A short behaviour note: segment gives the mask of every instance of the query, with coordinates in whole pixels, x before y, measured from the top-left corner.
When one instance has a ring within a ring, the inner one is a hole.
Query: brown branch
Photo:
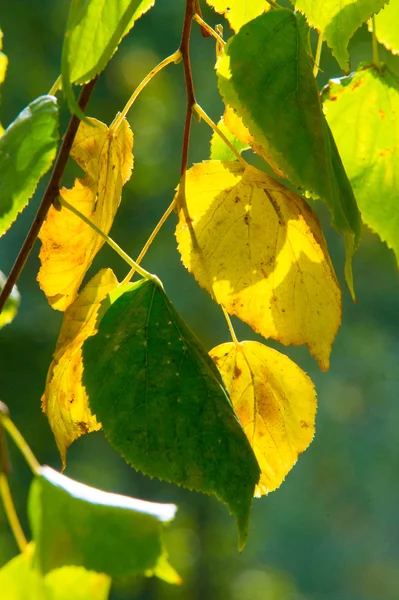
[[[52,204],[59,194],[59,189],[67,162],[80,121],[76,115],[72,115],[55,163],[53,169],[51,177],[38,210],[16,260],[0,295],[0,313],[1,313],[8,298],[22,271],[35,243],[42,225]],[[97,76],[92,80],[84,85],[79,100],[79,105],[83,112],[85,111],[92,92],[97,80]]]

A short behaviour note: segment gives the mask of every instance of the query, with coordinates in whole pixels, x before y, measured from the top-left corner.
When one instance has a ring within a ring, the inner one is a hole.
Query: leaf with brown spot
[[[308,447],[314,437],[314,427],[317,404],[316,394],[311,379],[292,361],[282,354],[257,342],[241,342],[237,347],[234,343],[225,343],[211,350],[210,355],[218,367],[230,396],[235,411],[252,447],[261,469],[261,476],[255,491],[256,496],[264,495],[276,489],[297,461],[298,455]]]
[[[120,203],[123,184],[130,178],[133,165],[132,147],[133,143],[133,134],[125,118],[116,132],[98,120],[90,118],[89,123],[81,122],[71,153],[76,162],[86,171],[86,177],[76,180],[73,189],[61,189],[61,196],[87,217],[104,232],[108,234]],[[52,206],[39,235],[42,242],[40,257],[42,264],[38,277],[39,285],[45,293],[51,306],[55,309],[63,311],[74,301],[84,277],[95,256],[104,244],[104,240],[76,215],[64,208],[60,212]]]
[[[108,293],[118,286],[118,281],[111,269],[101,269],[87,284],[73,303],[66,311],[52,362],[49,369],[47,377],[46,388],[42,398],[42,407],[47,416],[65,467],[66,451],[70,444],[82,435],[100,429],[100,425],[90,410],[86,391],[82,384],[83,369],[82,356],[82,346],[85,340],[96,333],[96,327],[97,317],[100,305]]]
[[[176,236],[184,265],[193,273],[198,283],[208,291],[216,301],[264,336],[274,338],[284,344],[306,345],[317,360],[322,370],[328,369],[331,346],[341,321],[341,294],[328,253],[326,244],[316,216],[301,198],[265,174],[250,166],[245,168],[238,162],[206,161],[192,167],[186,174],[186,207],[180,210]]]

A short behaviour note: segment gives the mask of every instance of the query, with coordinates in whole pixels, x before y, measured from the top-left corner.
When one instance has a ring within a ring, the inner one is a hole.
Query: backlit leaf
[[[116,133],[98,120],[90,118],[89,123],[81,122],[71,153],[76,162],[86,171],[86,178],[76,179],[73,189],[61,188],[61,196],[96,224],[103,232],[108,233],[111,227],[121,199],[122,186],[130,177],[133,165],[132,145],[134,137],[125,118]],[[42,242],[40,257],[42,264],[38,277],[39,285],[45,293],[51,306],[58,310],[65,310],[75,299],[82,281],[95,256],[104,243],[103,239],[78,217],[64,207],[60,212],[52,206],[39,235]]]
[[[223,160],[232,161],[236,159],[236,156],[217,132],[213,132],[211,140],[210,151],[210,158],[214,160]],[[226,110],[225,113],[218,123],[218,127],[236,149],[240,153],[250,147],[249,143],[241,141],[226,125],[225,121],[226,115]],[[249,134],[249,140],[252,138]]]
[[[396,0],[390,0],[389,4],[375,16],[376,31],[375,32],[377,40],[380,42],[389,50],[394,54],[399,54],[399,2]],[[372,29],[370,25],[368,29]]]
[[[6,55],[2,52],[2,42],[3,34],[0,28],[0,86],[4,81],[5,77],[8,63],[8,59]],[[4,130],[0,122],[0,136],[1,136]]]
[[[399,80],[386,68],[380,73],[371,65],[361,70],[350,77],[331,82],[324,92],[324,106],[327,119],[335,136],[340,153],[353,187],[364,222],[382,238],[395,253],[399,265],[399,213],[398,209],[399,187],[399,127],[398,123],[399,105]]]
[[[212,7],[215,11],[224,15],[232,28],[236,33],[244,24],[270,9],[270,4],[265,0],[206,0],[208,5]]]
[[[121,40],[130,30],[137,19],[154,5],[155,0],[72,0],[69,11],[67,29],[65,35],[62,53],[62,83],[71,109],[82,116],[72,90],[72,83],[82,84],[92,79],[104,69],[116,50]]]
[[[322,112],[318,91],[312,70],[312,64],[295,15],[290,10],[272,10],[247,24],[228,42],[218,64],[219,87],[226,103],[235,109],[255,139],[264,149],[266,154],[285,174],[292,183],[315,198],[320,198],[326,202],[331,210],[334,226],[348,238],[347,250],[348,266],[360,233],[360,219],[355,199],[332,136]]]
[[[338,62],[344,72],[349,72],[350,67],[349,60],[349,55],[347,49],[349,41],[357,29],[371,17],[375,13],[379,11],[389,0],[295,0],[294,3],[296,9],[304,13],[310,25],[316,28],[330,47]]]
[[[220,371],[237,415],[251,444],[261,469],[261,476],[255,492],[256,496],[264,495],[276,489],[297,461],[298,455],[308,447],[313,438],[317,402],[313,382],[292,360],[282,354],[257,342],[241,342],[238,347],[233,343],[225,343],[211,350],[210,354]]]
[[[236,315],[265,337],[271,337],[285,344],[306,344],[323,371],[328,369],[331,346],[341,320],[341,296],[322,232],[316,216],[301,198],[262,172],[249,166],[245,169],[239,162],[206,161],[192,167],[187,173],[186,186],[187,218],[181,209],[176,235],[184,264],[200,284],[229,312]]]
[[[19,306],[20,300],[20,295],[16,286],[14,286],[10,295],[6,302],[5,306],[0,314],[0,329],[6,325],[12,322],[16,315]],[[0,293],[3,288],[6,281],[6,278],[0,270]]]
[[[1,176],[0,197],[0,236],[4,234],[16,218],[18,213],[22,211],[35,191],[41,177],[50,169],[56,154],[58,138],[58,110],[56,98],[52,96],[42,96],[30,103],[7,128],[0,138],[0,172]]]
[[[215,495],[226,503],[237,519],[240,547],[244,546],[248,533],[249,513],[255,485],[259,477],[259,467],[243,431],[237,420],[217,369],[201,344],[175,310],[160,285],[152,281],[144,280],[121,287],[110,295],[106,303],[109,307],[99,323],[97,335],[87,340],[83,346],[84,374],[83,382],[88,392],[90,407],[102,424],[106,437],[115,449],[136,469],[150,476],[175,483],[189,489]]]
[[[43,410],[47,415],[59,449],[64,467],[66,463],[66,450],[71,443],[83,434],[98,430],[101,426],[92,414],[88,405],[87,393],[82,384],[83,366],[81,349],[85,340],[96,333],[96,322],[100,305],[108,293],[117,287],[118,282],[111,269],[103,269],[90,280],[73,303],[66,309],[53,359],[48,372],[46,386],[42,399]]]
[[[58,567],[68,565],[83,566],[87,569],[117,577],[139,574],[156,567],[159,559],[165,551],[162,540],[163,524],[173,519],[177,507],[172,504],[158,504],[102,491],[77,482],[66,477],[48,467],[41,467],[39,475],[35,477],[31,487],[29,498],[29,518],[36,547],[35,562],[44,574]]]
[[[0,587],[2,598],[9,600],[107,600],[111,583],[110,578],[105,574],[88,571],[81,567],[68,566],[53,570],[43,577],[33,565],[34,546],[32,542],[23,554],[18,555],[6,564],[0,571]]]

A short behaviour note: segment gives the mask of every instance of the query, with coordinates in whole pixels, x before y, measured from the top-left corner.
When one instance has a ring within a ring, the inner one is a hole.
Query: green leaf
[[[72,0],[70,6],[62,53],[62,80],[63,88],[71,110],[83,118],[84,116],[77,103],[72,88],[73,83],[82,84],[91,80],[103,70],[111,59],[123,37],[128,33],[133,26],[135,21],[154,5],[155,0]]]
[[[390,0],[295,0],[294,3],[296,9],[305,14],[309,24],[317,29],[332,50],[343,71],[347,73],[350,69],[349,56],[347,49],[349,41],[358,28],[383,7]]]
[[[86,341],[83,347],[84,374],[83,379],[89,398],[90,407],[102,424],[106,437],[119,453],[136,469],[148,475],[184,486],[189,489],[215,495],[227,504],[237,519],[239,534],[239,546],[243,547],[247,538],[250,508],[255,486],[259,478],[259,467],[242,428],[237,419],[219,373],[199,341],[175,310],[160,285],[152,281],[142,280],[137,283],[120,287],[103,302],[105,313],[98,326],[98,333]]]
[[[375,32],[377,40],[381,43],[394,54],[399,54],[399,2],[396,0],[390,0],[389,4],[375,16],[376,31]]]
[[[0,329],[6,325],[12,322],[16,315],[20,302],[20,295],[16,286],[14,286],[10,295],[0,315]],[[4,274],[0,271],[0,292],[1,292],[6,282],[6,278]]]
[[[210,147],[210,158],[214,160],[232,161],[236,160],[236,156],[221,137],[215,132],[213,132]],[[250,145],[239,140],[228,128],[225,124],[222,116],[218,124],[218,127],[236,149],[239,153],[251,147]]]
[[[114,577],[138,574],[156,568],[160,557],[164,554],[162,539],[163,523],[171,520],[175,516],[176,506],[171,504],[158,504],[109,493],[81,484],[66,477],[48,467],[42,467],[39,474],[32,483],[29,499],[29,517],[36,548],[35,559],[41,572],[46,573],[58,567],[69,565],[81,566]]]
[[[28,105],[9,126],[0,138],[0,236],[4,234],[16,218],[19,212],[24,209],[35,190],[41,177],[48,171],[52,164],[56,154],[58,138],[58,110],[56,98],[52,96],[41,96]]]
[[[110,578],[104,574],[87,571],[81,567],[64,567],[52,571],[43,578],[38,570],[33,567],[34,544],[29,544],[26,551],[9,561],[0,571],[0,588],[2,597],[6,600],[107,600],[111,583]]]
[[[340,153],[357,198],[363,221],[377,233],[395,252],[399,265],[399,214],[398,209],[399,187],[399,126],[397,116],[399,112],[399,81],[386,67],[380,73],[372,66],[368,66],[351,76],[331,82],[324,92],[324,105],[327,119],[335,136]]]
[[[350,269],[351,252],[356,247],[360,233],[360,218],[352,190],[321,108],[319,96],[305,42],[302,38],[296,17],[290,10],[273,10],[248,23],[227,43],[224,53],[218,63],[219,88],[226,103],[234,108],[258,143],[265,148],[266,154],[281,168],[292,183],[313,197],[320,198],[330,206],[334,227],[347,236],[347,273]]]

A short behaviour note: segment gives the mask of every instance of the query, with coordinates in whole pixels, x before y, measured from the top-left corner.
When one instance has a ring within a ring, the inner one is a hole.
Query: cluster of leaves
[[[102,428],[111,445],[139,472],[219,497],[237,518],[240,549],[246,544],[252,498],[275,490],[313,439],[316,408],[315,388],[307,375],[286,356],[256,341],[239,342],[231,328],[233,341],[207,351],[173,307],[159,280],[132,261],[133,269],[121,284],[110,269],[102,269],[80,288],[95,256],[107,239],[121,200],[122,190],[133,169],[133,135],[124,112],[109,126],[83,114],[75,100],[73,84],[82,85],[100,74],[138,18],[154,4],[154,0],[72,1],[62,55],[62,86],[72,111],[83,117],[70,154],[86,173],[70,189],[62,188],[41,229],[40,271],[37,279],[52,308],[65,313],[42,401],[65,467],[67,447],[81,435]],[[262,0],[208,0],[208,4],[227,18],[234,32],[226,44],[196,14],[200,23],[218,39],[217,73],[219,90],[227,108],[217,127],[197,104],[189,108],[213,126],[210,159],[184,170],[173,202],[178,214],[176,237],[183,264],[225,312],[247,322],[255,332],[284,344],[306,345],[323,371],[328,370],[331,348],[341,321],[341,293],[319,221],[307,201],[321,198],[330,209],[333,226],[344,235],[347,253],[345,276],[353,297],[352,257],[359,244],[361,217],[399,255],[396,177],[398,78],[374,56],[374,62],[326,87],[320,99],[315,77],[318,72],[308,44],[311,26],[328,43],[344,73],[349,71],[348,42],[358,27],[373,17],[373,43],[380,41],[393,52],[399,52],[399,38],[395,23],[399,0],[393,0],[382,10],[386,0],[331,1],[297,0],[293,11]],[[29,509],[35,546],[0,571],[0,580],[23,568],[41,589],[55,590],[74,564],[71,577],[80,583],[82,566],[96,572],[84,580],[89,587],[95,577],[99,599],[107,596],[110,576],[150,571],[176,583],[179,578],[167,563],[160,535],[161,508],[136,508],[125,499],[117,504],[96,492],[98,500],[87,499],[88,490],[43,467],[33,482]],[[47,94],[30,103],[0,137],[0,235],[5,233],[33,194],[41,177],[52,167],[58,144],[58,106],[55,96]],[[132,554],[110,564],[106,557],[113,554],[115,526],[130,548]],[[92,552],[101,545],[90,527],[103,521],[102,539],[114,528],[101,557]],[[16,291],[1,314],[0,327],[13,319],[19,299]],[[264,160],[266,173],[257,169],[241,155],[250,148]],[[0,51],[0,84],[4,77],[7,61]],[[130,284],[135,269],[143,278]],[[188,0],[186,15],[197,5]],[[89,537],[78,535],[82,528],[90,532]],[[74,513],[75,525],[65,516]],[[82,515],[78,529],[76,514]]]

